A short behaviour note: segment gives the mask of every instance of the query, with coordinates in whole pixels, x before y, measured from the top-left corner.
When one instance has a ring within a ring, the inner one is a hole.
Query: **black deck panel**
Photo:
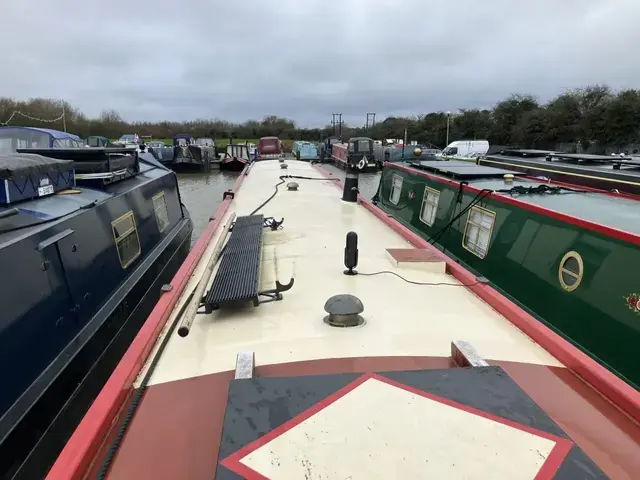
[[[414,167],[420,169],[429,171],[453,178],[469,179],[480,178],[502,178],[505,174],[522,175],[522,173],[516,171],[480,165],[470,162],[451,160],[453,161],[430,161],[408,162]]]
[[[552,169],[570,174],[591,174],[614,179],[638,182],[640,175],[640,161],[635,160],[627,161],[613,158],[609,163],[601,162],[595,162],[588,164],[571,161],[564,161],[560,158],[549,161],[542,157],[517,157],[505,155],[489,155],[477,161],[483,166],[487,160],[493,165],[497,163],[506,164],[511,164],[515,166],[543,169]],[[614,168],[615,164],[623,165],[619,170]]]
[[[205,297],[205,305],[208,312],[219,308],[222,303],[245,300],[257,300],[259,292],[261,255],[264,216],[260,215],[238,217],[226,246],[211,288]]]
[[[315,415],[328,405],[327,400],[338,401],[342,391],[355,391],[359,387],[351,385],[362,383],[373,376],[368,374],[348,373],[349,374],[316,375],[280,378],[257,378],[231,381],[219,452],[216,480],[233,480],[244,478],[233,471],[240,457],[261,445],[266,445],[276,429],[281,434],[299,424],[302,417],[312,421]],[[427,397],[444,402],[455,402],[464,408],[470,408],[480,413],[520,425],[557,438],[567,446],[564,454],[553,460],[559,463],[556,471],[543,477],[560,480],[589,479],[604,479],[608,478],[599,468],[535,402],[498,366],[434,370],[383,372],[372,377],[390,381],[390,386],[398,386],[414,392],[421,392]],[[393,442],[392,436],[384,441]],[[340,432],[331,432],[339,436]]]
[[[579,154],[558,153],[556,152],[549,155],[552,159],[556,159],[568,161],[577,161],[601,163],[613,163],[623,161],[628,161],[632,160],[631,157],[624,157],[612,155],[607,156],[607,155]]]

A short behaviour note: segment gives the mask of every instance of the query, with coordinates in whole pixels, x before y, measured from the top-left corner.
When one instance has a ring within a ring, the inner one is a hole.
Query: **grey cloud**
[[[615,88],[637,87],[640,65],[635,49],[640,42],[640,3],[636,0],[486,0],[482,2],[475,0],[378,0],[369,3],[362,0],[246,0],[238,1],[184,0],[178,3],[165,0],[112,1],[106,4],[95,0],[8,0],[0,4],[0,43],[6,46],[0,66],[0,95],[22,98],[41,96],[66,99],[89,115],[98,115],[102,109],[114,108],[129,120],[182,120],[214,117],[237,121],[273,114],[290,117],[305,126],[327,124],[333,112],[342,112],[345,122],[363,123],[366,111],[375,111],[379,116],[416,114],[429,111],[488,107],[513,92],[532,93],[544,101],[568,88],[604,82]]]

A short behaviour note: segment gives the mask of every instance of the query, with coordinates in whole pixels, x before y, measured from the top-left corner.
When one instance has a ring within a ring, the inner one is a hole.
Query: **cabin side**
[[[377,197],[380,206],[393,217],[431,241],[442,250],[475,272],[488,278],[497,289],[636,387],[640,386],[640,364],[634,361],[640,337],[640,317],[637,275],[628,265],[640,265],[640,238],[635,237],[635,243],[583,221],[567,221],[570,217],[526,203],[505,195],[482,193],[483,184],[469,180],[470,186],[463,186],[458,182],[401,166],[394,165],[384,169]],[[512,188],[501,180],[496,182],[492,189]]]

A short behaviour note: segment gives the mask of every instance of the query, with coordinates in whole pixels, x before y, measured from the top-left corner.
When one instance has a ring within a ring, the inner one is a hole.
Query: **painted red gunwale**
[[[616,239],[633,244],[640,245],[640,235],[635,234],[590,221],[582,219],[523,201],[516,198],[503,195],[491,195],[491,199],[505,203],[564,222]],[[386,163],[385,167],[394,169],[421,176],[435,182],[446,184],[456,188],[459,187],[460,182],[455,181],[433,175],[413,168],[391,163]],[[472,185],[465,185],[464,189],[474,193],[478,193],[482,190]],[[639,199],[632,196],[633,201]]]
[[[119,411],[132,391],[134,382],[142,369],[156,341],[211,240],[219,228],[232,200],[231,196],[226,195],[216,211],[212,219],[171,281],[172,288],[162,294],[154,308],[107,382],[73,434],[46,477],[47,480],[60,480],[81,479],[96,455],[104,438],[108,436],[109,431]],[[231,191],[236,193],[251,168],[252,163],[244,168]]]
[[[560,336],[548,328],[541,322],[487,284],[477,283],[475,275],[443,253],[424,239],[359,194],[359,202],[379,219],[416,247],[429,250],[441,257],[446,263],[447,271],[462,283],[471,285],[467,288],[488,304],[532,339],[574,373],[634,420],[640,423],[640,393]],[[425,174],[428,178],[457,186],[458,183]],[[332,174],[315,165],[313,166],[318,172],[329,178],[335,178]],[[334,180],[333,184],[338,188],[344,188],[343,182]],[[413,173],[424,174],[402,166],[400,169]],[[539,213],[554,212],[544,209]],[[517,202],[518,207],[524,202]]]

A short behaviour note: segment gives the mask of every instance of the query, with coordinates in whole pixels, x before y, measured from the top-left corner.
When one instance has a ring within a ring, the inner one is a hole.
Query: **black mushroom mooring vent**
[[[323,318],[328,325],[336,327],[351,327],[364,324],[364,318],[360,315],[364,310],[364,306],[360,299],[352,295],[346,294],[341,294],[330,297],[326,302],[324,308],[328,315]]]

